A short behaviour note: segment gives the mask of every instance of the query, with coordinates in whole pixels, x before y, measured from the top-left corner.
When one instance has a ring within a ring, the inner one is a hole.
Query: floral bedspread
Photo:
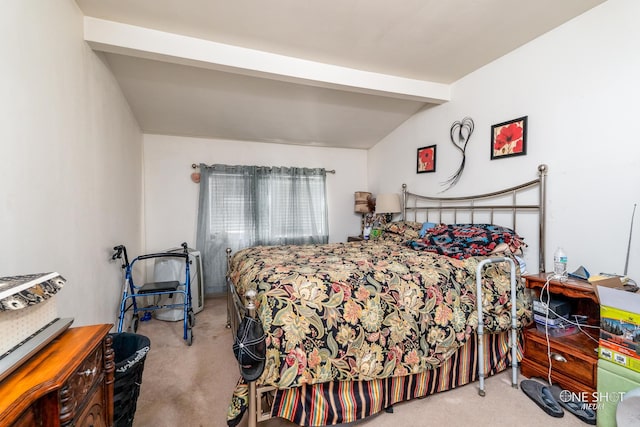
[[[477,327],[475,271],[481,257],[472,257],[462,260],[422,251],[417,251],[396,242],[382,240],[377,242],[354,242],[323,245],[256,247],[238,251],[231,261],[230,276],[241,296],[249,289],[258,289],[258,314],[265,330],[267,344],[265,369],[258,383],[282,388],[338,380],[365,380],[412,374],[438,366],[468,340]],[[486,332],[508,330],[511,324],[509,263],[491,264],[484,271],[483,311]],[[519,325],[531,322],[531,311],[523,296],[523,286],[519,282],[517,310]]]

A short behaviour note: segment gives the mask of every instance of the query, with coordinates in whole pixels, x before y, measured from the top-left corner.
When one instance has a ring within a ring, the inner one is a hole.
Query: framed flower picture
[[[427,173],[436,171],[436,145],[429,146],[418,148],[417,153],[417,173]]]
[[[527,129],[527,115],[516,119],[494,125],[491,128],[491,160],[514,156],[522,155],[526,155]]]

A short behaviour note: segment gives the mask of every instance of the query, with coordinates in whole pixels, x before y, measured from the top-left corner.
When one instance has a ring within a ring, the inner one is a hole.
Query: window
[[[226,247],[234,251],[254,245],[305,244],[326,243],[328,239],[328,226],[325,179],[326,175],[324,169],[290,168],[274,168],[251,166],[201,165],[200,201],[198,217],[198,249],[203,253],[206,293],[216,293],[225,292],[226,256]]]

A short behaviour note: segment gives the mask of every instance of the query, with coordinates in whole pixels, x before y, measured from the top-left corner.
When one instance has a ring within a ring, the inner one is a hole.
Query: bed
[[[403,185],[403,219],[387,224],[379,240],[302,246],[265,246],[243,249],[228,257],[228,322],[235,330],[243,316],[258,318],[266,336],[264,371],[256,381],[239,380],[229,405],[228,424],[234,427],[247,411],[250,427],[272,417],[281,417],[303,426],[346,424],[390,408],[396,403],[461,386],[512,367],[515,375],[522,338],[514,332],[531,322],[531,307],[520,278],[528,249],[536,248],[539,271],[544,271],[545,165],[540,165],[537,179],[502,190],[475,196],[451,198],[421,196],[411,192]],[[520,223],[529,224],[535,245],[518,235]]]

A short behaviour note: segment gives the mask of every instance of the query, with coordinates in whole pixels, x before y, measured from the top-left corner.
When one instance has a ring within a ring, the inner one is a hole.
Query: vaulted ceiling
[[[85,39],[94,50],[102,51],[144,133],[352,148],[370,148],[416,112],[451,100],[451,83],[599,4],[605,0],[328,0],[180,0],[75,0],[85,16]]]

